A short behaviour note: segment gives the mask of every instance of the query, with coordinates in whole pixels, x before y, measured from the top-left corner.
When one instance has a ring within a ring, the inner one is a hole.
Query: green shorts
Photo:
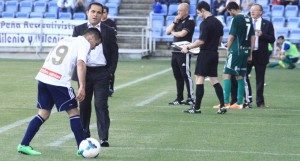
[[[239,53],[229,52],[228,57],[227,57],[223,71],[224,74],[228,74],[238,76],[242,76],[244,77],[246,73],[247,65],[247,59],[250,53],[250,50],[240,50],[240,52]]]

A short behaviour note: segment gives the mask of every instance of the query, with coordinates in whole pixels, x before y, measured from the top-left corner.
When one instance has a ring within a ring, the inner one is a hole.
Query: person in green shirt
[[[279,65],[284,68],[286,68],[286,64],[288,65],[287,69],[293,69],[297,66],[295,65],[299,59],[299,52],[295,44],[292,43],[286,40],[285,40],[284,36],[279,36],[277,40],[278,44],[281,46],[281,50],[279,53],[279,57],[280,61],[275,63],[270,63],[269,66],[271,68],[275,67]]]

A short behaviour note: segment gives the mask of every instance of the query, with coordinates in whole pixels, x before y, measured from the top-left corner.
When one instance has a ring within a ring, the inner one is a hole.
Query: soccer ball
[[[95,158],[99,155],[100,151],[101,148],[99,143],[96,139],[92,138],[88,138],[84,140],[80,143],[79,148],[79,150],[83,157],[86,158]]]

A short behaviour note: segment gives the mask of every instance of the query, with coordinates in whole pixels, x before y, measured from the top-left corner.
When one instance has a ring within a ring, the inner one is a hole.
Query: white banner
[[[14,46],[18,47],[29,46],[55,46],[58,41],[66,37],[72,36],[73,31],[74,27],[81,24],[87,22],[84,20],[70,20],[48,19],[28,19],[6,18],[0,18],[0,46],[4,47],[7,46]]]

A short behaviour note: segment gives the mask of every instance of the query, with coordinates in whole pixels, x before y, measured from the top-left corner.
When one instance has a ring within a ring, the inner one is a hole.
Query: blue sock
[[[40,115],[36,115],[31,121],[28,126],[27,130],[22,140],[21,145],[28,146],[29,146],[29,144],[35,135],[38,131],[40,127],[45,121]]]
[[[84,131],[82,125],[80,121],[80,117],[81,116],[78,115],[70,117],[70,122],[71,130],[73,131],[77,144],[78,148],[79,146],[81,142],[81,141],[85,139]]]

